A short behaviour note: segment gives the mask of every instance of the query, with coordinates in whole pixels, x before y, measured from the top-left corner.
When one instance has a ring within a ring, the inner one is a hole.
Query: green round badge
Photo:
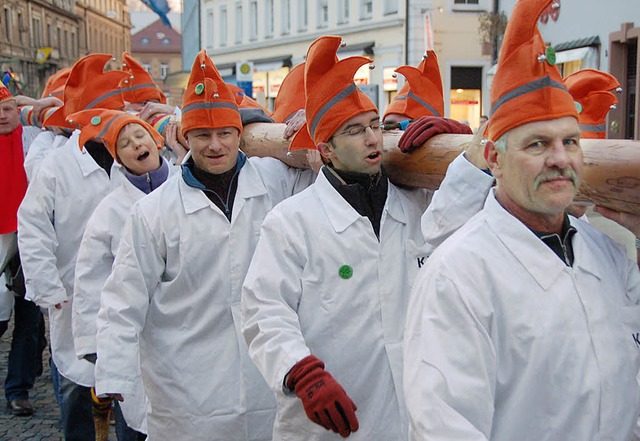
[[[99,125],[101,122],[101,118],[99,116],[95,116],[91,118],[90,123],[95,126]]]
[[[342,265],[339,269],[339,276],[344,279],[348,279],[352,277],[353,273],[353,268],[349,265]]]
[[[581,114],[583,110],[583,106],[579,103],[580,102],[574,101],[574,103],[578,113]]]
[[[198,83],[195,88],[195,93],[198,95],[202,94],[204,91],[204,84],[202,83]]]
[[[546,61],[551,65],[555,65],[556,61],[556,53],[554,49],[550,46],[547,46],[545,50]]]

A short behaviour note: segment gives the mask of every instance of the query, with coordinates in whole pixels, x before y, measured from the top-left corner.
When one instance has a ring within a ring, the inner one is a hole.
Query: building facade
[[[426,49],[435,49],[438,54],[445,92],[445,108],[455,118],[478,122],[487,95],[483,77],[490,64],[490,56],[482,54],[482,48],[477,36],[478,15],[489,7],[487,0],[201,0],[198,10],[198,24],[200,28],[200,46],[207,50],[226,81],[236,83],[238,62],[250,66],[252,73],[252,94],[258,101],[271,108],[283,79],[292,67],[304,60],[308,47],[313,40],[322,35],[341,35],[347,44],[338,53],[339,57],[362,55],[372,58],[375,69],[364,66],[356,75],[356,82],[363,91],[368,93],[382,112],[405,80],[400,76],[394,76],[394,70],[404,64],[417,65]],[[467,89],[474,90],[467,97]],[[187,29],[188,24],[183,23],[183,29]]]
[[[117,54],[130,49],[130,21],[124,0],[4,0],[0,7],[0,69],[3,74],[7,71],[12,72],[13,80],[10,84],[13,92],[33,96],[39,96],[49,75],[64,67],[72,65],[78,58],[91,53],[101,52]],[[114,61],[112,68],[118,66]]]
[[[182,37],[177,31],[165,25],[159,19],[132,35],[131,40],[131,54],[138,62],[144,66],[151,75],[155,82],[166,94],[168,103],[175,106],[181,106],[182,96],[182,89],[171,87],[166,81],[169,74],[182,71],[182,57],[181,53]]]

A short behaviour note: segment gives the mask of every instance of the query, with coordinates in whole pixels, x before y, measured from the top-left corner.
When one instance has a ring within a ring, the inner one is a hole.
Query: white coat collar
[[[543,290],[548,290],[556,280],[560,277],[562,273],[571,269],[559,261],[555,253],[526,226],[502,207],[495,197],[495,190],[492,189],[487,198],[484,210],[488,213],[487,222],[498,239],[511,251],[513,256],[532,276]],[[601,278],[597,264],[594,260],[593,252],[588,249],[579,224],[575,226],[575,219],[571,219],[572,225],[578,229],[573,239],[574,255],[575,259],[573,268],[579,268]],[[495,266],[500,266],[501,262],[493,262]]]
[[[320,171],[314,185],[317,189],[318,196],[321,203],[329,218],[330,222],[336,233],[340,233],[344,231],[352,224],[362,217],[337,191],[324,175],[324,171]],[[407,222],[407,217],[401,201],[401,197],[405,197],[390,183],[389,183],[383,216],[385,211],[394,219],[403,224]]]
[[[72,149],[72,154],[81,170],[84,177],[102,169],[93,159],[83,145],[80,149],[78,142],[80,132],[79,130],[75,130],[67,142],[67,146]],[[115,160],[111,166],[110,175],[111,177],[120,167]]]
[[[236,218],[242,209],[247,199],[267,194],[267,190],[263,182],[261,177],[249,158],[240,171],[238,178],[238,185],[235,199],[233,207],[232,219]],[[220,211],[217,206],[211,202],[204,192],[196,188],[187,185],[181,174],[179,177],[179,189],[184,210],[186,214],[190,214],[207,207]]]

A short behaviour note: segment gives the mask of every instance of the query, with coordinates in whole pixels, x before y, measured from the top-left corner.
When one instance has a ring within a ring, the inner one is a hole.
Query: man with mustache
[[[404,346],[404,388],[410,422],[410,439],[518,441],[571,440],[630,440],[640,413],[640,389],[637,379],[640,363],[640,274],[635,263],[629,260],[625,249],[585,222],[565,214],[578,189],[583,163],[577,109],[536,27],[537,17],[553,0],[520,0],[514,9],[505,36],[491,93],[492,113],[488,128],[485,158],[498,186],[490,192],[483,209],[432,254],[415,280],[408,309]],[[630,215],[625,223],[636,235],[640,234],[638,219]]]

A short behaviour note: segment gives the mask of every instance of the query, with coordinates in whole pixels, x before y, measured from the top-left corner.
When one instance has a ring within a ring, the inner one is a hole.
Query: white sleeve
[[[58,245],[57,235],[54,226],[54,214],[56,187],[56,178],[43,169],[28,186],[27,191],[18,211],[18,246],[24,274],[27,293],[25,297],[42,307],[51,307],[68,299],[67,293],[62,283],[57,266],[56,252]]]
[[[493,177],[484,172],[468,162],[462,153],[449,165],[445,177],[438,190],[434,193],[430,203],[422,217],[421,224],[423,235],[427,244],[433,250],[483,208],[486,199],[494,181]]]
[[[72,329],[76,354],[80,360],[86,355],[96,353],[96,320],[100,305],[100,296],[106,280],[111,273],[114,257],[112,253],[112,247],[113,235],[109,230],[107,223],[108,214],[101,203],[94,212],[87,224],[79,250],[76,264],[72,311]]]
[[[259,240],[246,277],[241,298],[242,318],[242,331],[249,348],[249,355],[262,373],[270,387],[277,393],[282,391],[284,377],[295,363],[310,354],[299,325],[297,310],[302,292],[300,279],[302,270],[302,265],[295,246],[286,235],[287,228],[273,210],[266,218],[262,226]]]
[[[139,336],[145,325],[147,312],[154,293],[165,269],[165,258],[160,246],[152,234],[148,224],[137,203],[124,227],[123,232],[111,273],[106,282],[101,295],[101,303],[97,319],[97,330],[96,343],[98,357],[95,370],[96,390],[98,394],[112,393],[131,394],[136,391],[136,383],[139,379],[139,363],[140,357]]]
[[[441,274],[441,267],[430,268],[430,261],[417,278],[413,288],[406,321],[404,348],[404,389],[410,425],[410,440],[451,441],[485,441],[489,439],[492,428],[496,379],[496,361],[494,347],[483,320],[479,319],[458,290],[456,283]]]
[[[32,181],[41,162],[48,152],[54,148],[55,135],[49,131],[43,131],[33,141],[29,147],[28,151],[25,156],[24,166],[28,180]]]

